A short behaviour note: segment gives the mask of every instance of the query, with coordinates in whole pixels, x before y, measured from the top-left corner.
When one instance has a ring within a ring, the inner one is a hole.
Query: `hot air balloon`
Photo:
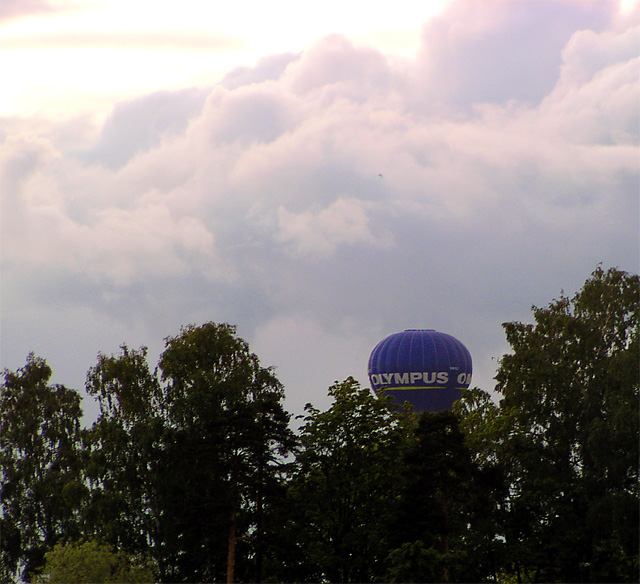
[[[372,387],[376,393],[383,391],[387,395],[391,395],[395,403],[402,404],[406,401],[410,403],[415,411],[429,411],[433,412],[452,408],[453,402],[461,397],[463,390],[468,388],[471,381],[472,369],[472,361],[469,351],[460,341],[448,334],[429,329],[409,329],[402,332],[393,334],[380,341],[373,350],[369,360],[368,371]]]

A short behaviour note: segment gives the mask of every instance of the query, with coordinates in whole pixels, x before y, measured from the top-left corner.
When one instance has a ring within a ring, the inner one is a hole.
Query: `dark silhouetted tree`
[[[260,580],[266,545],[265,531],[268,525],[272,496],[277,496],[282,488],[282,462],[293,443],[293,434],[289,427],[289,415],[283,408],[283,388],[270,368],[262,367],[246,342],[237,336],[234,327],[226,324],[209,323],[204,325],[184,327],[180,335],[168,339],[159,363],[164,383],[162,410],[167,422],[163,476],[167,482],[161,491],[159,519],[166,560],[177,569],[173,578],[188,581]]]
[[[29,578],[43,564],[45,551],[61,540],[78,537],[81,527],[81,512],[86,491],[82,478],[81,435],[81,399],[78,393],[61,385],[50,385],[51,370],[45,360],[29,354],[25,366],[15,371],[5,370],[0,393],[0,557],[1,561],[0,574],[4,581],[10,581],[18,576]]]
[[[321,412],[310,405],[306,407],[308,413],[301,429],[301,449],[296,458],[290,490],[290,498],[295,515],[293,532],[298,565],[292,565],[298,572],[284,574],[283,579],[341,582],[368,582],[381,575],[388,547],[388,530],[398,494],[398,475],[404,438],[406,434],[403,417],[390,408],[388,400],[376,397],[367,389],[362,389],[354,379],[350,378],[329,388],[333,403],[327,411]]]
[[[639,338],[638,334],[639,290],[638,277],[616,269],[597,269],[573,298],[562,296],[545,308],[533,308],[534,324],[514,322],[503,325],[513,353],[503,356],[497,376],[497,390],[504,396],[500,405],[500,419],[493,421],[498,452],[506,474],[509,489],[505,504],[505,520],[502,526],[510,563],[508,569],[518,581],[607,582],[638,581],[639,516],[638,439]]]
[[[155,559],[160,579],[173,582],[261,580],[274,501],[283,495],[282,461],[294,442],[288,415],[282,405],[283,389],[272,370],[261,366],[258,359],[230,325],[210,323],[184,327],[179,335],[166,339],[166,347],[159,360],[159,376],[148,369],[145,348],[135,352],[123,346],[120,356],[99,356],[98,364],[89,371],[87,388],[100,402],[101,414],[88,436],[89,463],[87,473],[93,488],[88,512],[93,528],[91,535],[131,554],[147,552]]]
[[[158,535],[157,516],[157,489],[161,487],[159,468],[165,424],[161,411],[162,394],[155,374],[149,369],[146,349],[134,350],[122,345],[120,354],[112,356],[100,354],[96,365],[88,371],[86,388],[89,394],[98,400],[100,411],[98,418],[85,437],[86,459],[86,474],[91,490],[86,512],[87,524],[85,536],[106,542],[116,549],[130,553],[156,553]]]
[[[460,582],[479,581],[491,576],[493,569],[491,558],[493,535],[492,511],[494,506],[493,495],[495,477],[493,473],[483,473],[474,462],[459,427],[457,415],[450,410],[433,413],[426,412],[418,415],[418,421],[403,461],[401,484],[403,485],[392,537],[394,548],[387,559],[387,580],[397,582]]]

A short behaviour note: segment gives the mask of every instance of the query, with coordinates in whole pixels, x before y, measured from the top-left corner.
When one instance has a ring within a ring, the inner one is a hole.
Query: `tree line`
[[[272,369],[264,366],[231,324],[208,323],[183,327],[179,334],[169,338],[155,368],[149,366],[146,349],[123,346],[117,355],[100,355],[87,374],[86,390],[99,403],[99,415],[91,427],[83,428],[80,393],[50,382],[52,372],[45,360],[32,354],[18,371],[4,370],[0,396],[0,577],[6,582],[634,582],[639,574],[638,391],[639,387],[638,276],[615,269],[597,269],[573,297],[562,295],[544,308],[533,307],[533,324],[514,322],[503,325],[511,351],[500,360],[495,389],[499,402],[479,388],[467,390],[451,412],[417,413],[396,406],[349,378],[328,388],[332,403],[324,412],[307,404],[300,429],[292,431],[290,415],[283,406],[284,390]]]

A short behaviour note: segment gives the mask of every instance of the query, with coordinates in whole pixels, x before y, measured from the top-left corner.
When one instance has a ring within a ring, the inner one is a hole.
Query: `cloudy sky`
[[[183,0],[179,4],[140,0],[4,0],[0,14],[0,186],[2,194],[1,366],[16,369],[31,351],[49,360],[56,382],[80,389],[98,352],[115,353],[120,345],[148,346],[153,366],[167,336],[178,334],[181,325],[211,321],[234,323],[265,365],[274,365],[287,393],[287,408],[298,414],[307,401],[325,407],[327,386],[352,374],[365,385],[368,355],[379,339],[407,328],[433,328],[454,335],[468,347],[474,359],[474,385],[491,391],[497,360],[507,350],[501,322],[530,319],[530,305],[544,306],[563,291],[573,295],[599,263],[638,273],[639,98],[640,20],[637,1],[336,1],[313,2],[239,0],[224,8],[205,0]]]

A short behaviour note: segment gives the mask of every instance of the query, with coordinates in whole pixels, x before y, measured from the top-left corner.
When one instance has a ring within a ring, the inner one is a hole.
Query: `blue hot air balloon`
[[[391,395],[396,403],[401,404],[407,401],[412,405],[415,411],[429,411],[433,412],[451,408],[453,402],[460,398],[463,390],[468,388],[471,381],[472,369],[472,360],[469,352],[463,344],[451,335],[428,329],[410,329],[399,333],[393,334],[380,341],[371,354],[368,368],[371,385],[375,392],[384,391],[386,395]]]

